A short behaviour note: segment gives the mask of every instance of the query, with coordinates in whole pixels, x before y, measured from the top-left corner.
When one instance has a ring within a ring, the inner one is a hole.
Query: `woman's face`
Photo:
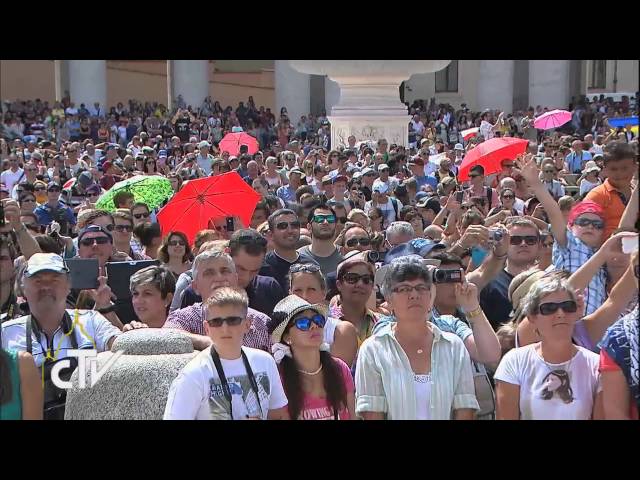
[[[573,332],[575,324],[581,314],[577,311],[573,312],[566,312],[563,308],[559,308],[554,312],[544,312],[547,314],[542,314],[540,310],[551,307],[547,304],[554,304],[565,302],[574,302],[568,292],[561,290],[544,296],[541,298],[539,311],[534,314],[529,315],[528,318],[535,326],[539,333],[541,338],[554,341],[563,340],[570,342]]]
[[[388,303],[398,321],[406,320],[427,319],[429,313],[432,308],[435,295],[435,286],[430,286],[422,279],[400,281],[394,286],[390,301]],[[422,291],[418,291],[414,288],[407,292],[402,290],[408,289],[410,287],[417,287]]]
[[[292,281],[290,290],[290,294],[296,295],[302,298],[309,303],[314,304],[324,304],[326,292],[322,287],[319,280],[316,275],[304,272],[292,274]]]
[[[503,206],[510,209],[514,207],[513,206],[515,202],[515,196],[513,192],[509,191],[506,191],[501,194],[501,202]]]
[[[184,239],[177,235],[172,235],[168,242],[168,252],[170,257],[174,257],[182,259],[186,252],[186,245]]]
[[[320,315],[313,310],[306,310],[294,316],[290,323],[289,329],[285,335],[283,335],[283,340],[288,343],[294,348],[298,349],[303,348],[309,348],[318,349],[322,343],[324,338],[324,331],[323,327],[319,327],[315,322],[311,321],[309,330],[305,331],[298,328],[295,324],[296,320],[304,318],[310,319]]]
[[[160,290],[153,285],[149,284],[144,284],[136,287],[132,293],[132,304],[135,312],[141,322],[146,323],[157,323],[159,318],[166,318],[167,306],[172,301],[169,294],[167,298],[162,299]]]

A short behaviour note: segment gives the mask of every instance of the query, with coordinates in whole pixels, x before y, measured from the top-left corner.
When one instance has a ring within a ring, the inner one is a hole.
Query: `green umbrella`
[[[164,201],[170,197],[174,193],[170,182],[167,178],[160,176],[148,176],[138,175],[117,183],[110,189],[100,197],[96,203],[96,209],[103,209],[111,212],[115,211],[115,205],[113,201],[114,195],[118,192],[124,190],[131,192],[134,196],[134,202],[144,202],[152,210],[160,207]]]

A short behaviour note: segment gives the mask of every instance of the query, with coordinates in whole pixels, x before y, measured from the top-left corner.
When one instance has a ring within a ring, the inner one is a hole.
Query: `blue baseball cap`
[[[428,240],[420,238],[418,238],[404,244],[398,245],[387,252],[384,262],[385,265],[390,264],[393,260],[410,255],[418,255],[424,259],[433,250],[442,250],[447,248],[445,244],[432,242]]]

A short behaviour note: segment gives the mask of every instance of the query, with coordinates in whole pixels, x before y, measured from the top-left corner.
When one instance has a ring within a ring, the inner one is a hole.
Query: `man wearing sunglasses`
[[[513,308],[508,295],[509,286],[513,278],[520,273],[534,266],[539,257],[540,251],[540,234],[538,228],[532,221],[522,218],[517,218],[505,225],[509,235],[509,243],[504,267],[493,280],[488,283],[480,292],[480,304],[494,330],[498,329],[501,324],[509,320],[509,314]]]
[[[76,220],[72,209],[60,201],[61,188],[59,184],[52,182],[47,186],[47,202],[36,208],[34,212],[37,216],[40,225],[48,226],[54,221],[58,222],[62,227],[61,234],[67,234],[70,227],[76,225]]]
[[[330,273],[336,271],[338,264],[344,259],[333,242],[335,237],[337,216],[334,210],[328,204],[320,203],[312,207],[309,212],[307,228],[311,234],[312,242],[311,246],[304,246],[297,250],[303,263],[315,263],[319,265],[325,278]]]

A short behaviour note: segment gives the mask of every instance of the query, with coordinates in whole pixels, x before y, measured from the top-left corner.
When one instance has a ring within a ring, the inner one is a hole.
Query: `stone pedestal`
[[[328,117],[332,127],[332,148],[347,145],[348,135],[355,135],[356,141],[377,140],[384,137],[388,142],[406,146],[408,142],[408,124],[410,120],[406,106],[399,100],[399,85],[415,73],[429,73],[445,68],[450,60],[428,61],[417,60],[413,61],[400,60],[374,61],[355,60],[313,61],[292,60],[288,62],[299,72],[320,75],[326,75],[340,86],[339,102],[333,106]]]

